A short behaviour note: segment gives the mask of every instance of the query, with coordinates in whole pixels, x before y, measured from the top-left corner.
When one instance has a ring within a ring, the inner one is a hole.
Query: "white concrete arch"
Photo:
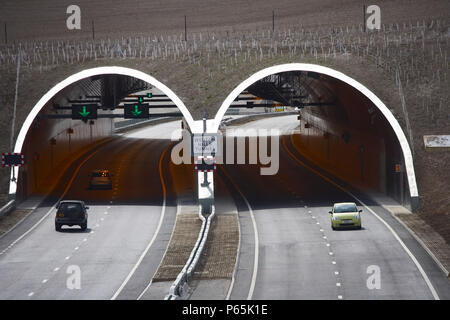
[[[171,99],[180,110],[190,127],[194,127],[194,121],[190,112],[178,96],[170,89],[165,85],[151,76],[143,72],[130,68],[115,66],[107,66],[103,67],[98,67],[84,70],[70,76],[57,84],[46,93],[36,104],[29,113],[22,126],[17,137],[14,149],[14,153],[20,153],[24,143],[26,135],[37,115],[48,102],[59,92],[68,86],[83,79],[98,75],[112,74],[130,76],[144,81],[158,88]],[[15,194],[17,189],[16,182],[10,182],[9,192],[10,196]],[[18,167],[13,167],[11,171],[11,179],[18,176]]]
[[[391,112],[379,98],[366,87],[354,79],[336,70],[326,67],[312,64],[296,63],[289,63],[266,68],[255,73],[238,85],[227,97],[222,104],[215,117],[211,122],[209,129],[213,132],[217,132],[221,121],[227,110],[240,93],[256,82],[268,76],[283,72],[295,71],[314,72],[327,75],[340,80],[348,84],[366,96],[382,113],[393,129],[397,137],[403,152],[411,199],[413,207],[417,205],[418,199],[418,192],[411,150],[406,137],[402,129],[397,120]]]

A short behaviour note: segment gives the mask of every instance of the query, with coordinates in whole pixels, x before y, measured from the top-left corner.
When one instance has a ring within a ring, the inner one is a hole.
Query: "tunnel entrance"
[[[281,114],[290,112],[296,115],[296,124],[290,136],[290,142],[303,158],[317,167],[358,190],[385,194],[415,211],[418,205],[418,195],[412,157],[408,142],[399,124],[388,108],[371,91],[355,80],[337,71],[321,66],[305,64],[286,64],[265,69],[253,75],[234,89],[221,106],[214,120],[215,129],[219,129],[225,115],[245,114],[252,110],[268,115]]]
[[[12,168],[9,194],[10,198],[24,199],[33,194],[42,196],[48,194],[55,185],[63,172],[69,169],[71,164],[83,155],[95,152],[97,148],[108,140],[116,131],[128,126],[134,126],[162,119],[182,119],[189,128],[193,123],[193,119],[184,104],[169,88],[149,75],[136,70],[119,67],[101,67],[82,71],[69,77],[55,86],[43,96],[31,111],[22,126],[16,141],[14,152],[25,154],[25,166]],[[159,139],[162,133],[153,132],[151,138]],[[134,139],[144,147],[141,137],[132,137],[130,141]]]

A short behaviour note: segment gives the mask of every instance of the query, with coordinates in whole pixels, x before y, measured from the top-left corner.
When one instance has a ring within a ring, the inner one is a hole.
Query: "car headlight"
[[[339,219],[339,217],[335,215],[334,214],[333,219],[336,221],[340,220]]]
[[[354,218],[356,220],[360,219],[359,218],[359,214],[356,214]]]

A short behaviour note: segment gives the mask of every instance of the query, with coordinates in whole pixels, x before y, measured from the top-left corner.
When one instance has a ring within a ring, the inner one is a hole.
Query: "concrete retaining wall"
[[[20,169],[17,198],[25,198],[31,194],[46,195],[60,174],[71,161],[87,147],[95,144],[109,136],[113,131],[112,123],[111,119],[96,119],[94,125],[77,120],[69,120],[71,119],[60,120],[40,118],[39,120],[35,120],[35,124],[28,133],[22,151],[25,156],[25,166]],[[56,144],[51,144],[51,139],[55,139]],[[67,131],[72,128],[73,134]]]

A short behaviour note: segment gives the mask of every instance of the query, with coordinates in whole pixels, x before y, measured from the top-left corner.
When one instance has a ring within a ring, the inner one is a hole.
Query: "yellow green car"
[[[338,228],[354,228],[361,229],[362,225],[361,224],[361,214],[362,210],[358,210],[356,204],[352,202],[347,202],[343,203],[335,203],[333,206],[332,211],[329,211],[331,218],[331,226],[334,231]]]

